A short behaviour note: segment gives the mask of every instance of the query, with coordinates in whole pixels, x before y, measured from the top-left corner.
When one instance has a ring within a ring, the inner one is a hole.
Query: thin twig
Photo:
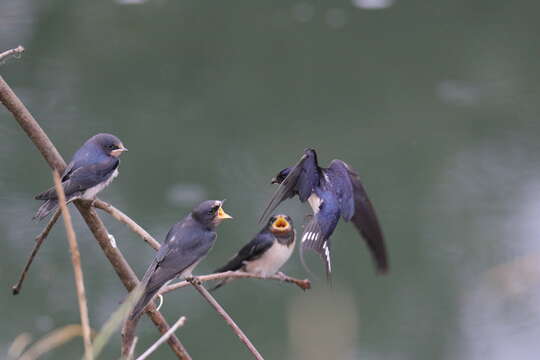
[[[183,316],[178,319],[178,321],[164,334],[150,347],[141,355],[135,360],[143,360],[147,358],[149,356],[163,343],[180,327],[184,325],[186,318],[187,317]]]
[[[64,221],[71,254],[71,258],[73,266],[79,306],[85,353],[85,360],[93,360],[93,353],[91,339],[91,331],[89,321],[87,303],[85,292],[83,275],[80,260],[80,256],[75,233],[73,227],[69,210],[66,203],[66,199],[60,176],[57,171],[53,171],[53,176],[60,210],[61,210]]]
[[[133,232],[137,234],[153,248],[153,249],[158,250],[160,247],[160,243],[156,240],[145,230],[128,216],[124,213],[112,205],[102,200],[97,199],[92,202],[93,206],[106,212],[120,222],[128,226]]]
[[[307,279],[302,280],[290,277],[284,274],[265,277],[259,275],[238,271],[226,271],[228,272],[218,273],[200,276],[197,276],[197,278],[201,283],[210,281],[219,280],[238,278],[250,278],[268,280],[276,280],[291,283],[296,285],[303,290],[311,289],[311,282]],[[190,283],[186,281],[181,281],[174,284],[166,286],[159,294],[164,294],[177,289],[190,285]]]
[[[196,278],[192,278],[188,280],[195,288],[210,304],[225,320],[230,327],[231,327],[233,331],[246,346],[256,359],[261,360],[265,360],[248,338],[238,326],[230,316],[223,308],[213,297],[201,284]]]
[[[20,44],[17,48],[11,49],[0,53],[0,62],[11,56],[15,56],[16,57],[20,56],[25,49]]]
[[[32,341],[32,336],[28,333],[20,333],[14,340],[10,346],[7,353],[7,360],[15,360],[19,358],[23,352]]]
[[[50,231],[60,216],[60,208],[54,214],[49,221],[47,225],[39,235],[35,239],[35,243],[31,253],[25,265],[17,283],[12,286],[12,291],[13,295],[19,294],[28,271],[39,249],[44,241],[47,237]]]
[[[82,330],[80,324],[75,324],[71,325],[67,325],[61,328],[52,331],[45,335],[26,350],[17,360],[32,360],[37,359],[44,354],[45,354],[53,349],[62,345],[74,338],[74,337],[82,335]]]
[[[134,358],[134,353],[136,345],[138,341],[138,337],[135,337],[132,343],[131,347],[127,356],[125,360],[133,360]]]
[[[67,165],[49,138],[25,106],[0,75],[0,101],[13,115],[15,119],[31,140],[52,169],[56,169],[62,171]],[[120,279],[128,291],[132,290],[138,283],[136,275],[119,250],[111,245],[108,235],[108,231],[95,211],[87,206],[81,201],[76,200],[75,205]],[[176,336],[171,336],[168,341],[171,348],[178,358],[186,360],[190,360],[191,358],[182,344]],[[164,317],[158,312],[154,311],[148,313],[151,319],[161,333],[165,333],[169,327]]]

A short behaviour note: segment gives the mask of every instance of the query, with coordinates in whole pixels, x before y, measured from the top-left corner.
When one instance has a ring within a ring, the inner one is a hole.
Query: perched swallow
[[[142,314],[146,306],[159,291],[167,283],[177,277],[190,277],[193,270],[208,253],[214,244],[217,236],[215,229],[223,220],[233,218],[222,209],[223,201],[208,200],[195,207],[189,215],[171,227],[162,246],[157,253],[142,279],[143,294],[130,314],[130,319],[136,319]]]
[[[379,273],[385,273],[388,269],[388,261],[382,232],[375,211],[359,178],[357,173],[341,160],[333,160],[328,168],[319,167],[315,150],[307,148],[297,165],[281,170],[271,183],[280,184],[260,219],[262,220],[282,202],[297,195],[302,203],[308,201],[314,213],[311,219],[305,227],[301,243],[301,258],[304,249],[312,249],[323,258],[328,278],[331,273],[331,250],[330,237],[335,229],[341,216],[346,222],[351,220],[367,243]]]
[[[76,199],[84,199],[93,200],[99,192],[109,185],[116,176],[118,176],[119,157],[123,152],[128,150],[116,136],[109,134],[97,134],[86,141],[83,145],[74,155],[71,161],[66,168],[61,179],[67,202],[70,202]],[[34,219],[40,220],[45,217],[52,211],[57,208],[57,194],[55,188],[52,188],[35,196],[35,199],[44,201],[34,216]]]
[[[265,227],[247,244],[225,265],[214,271],[215,273],[240,270],[246,272],[255,274],[266,277],[273,275],[288,261],[295,247],[295,233],[292,220],[288,215],[276,215],[271,217]],[[219,288],[227,282],[227,279],[217,284],[212,290]]]

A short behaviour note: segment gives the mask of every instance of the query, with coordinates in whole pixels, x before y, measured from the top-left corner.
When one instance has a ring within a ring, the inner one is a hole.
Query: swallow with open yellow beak
[[[222,221],[233,218],[222,209],[223,201],[207,200],[195,207],[190,214],[177,223],[169,230],[164,243],[158,251],[140,283],[144,290],[142,295],[130,314],[130,319],[137,319],[143,313],[146,306],[160,290],[164,286],[170,281],[178,277],[182,278],[191,277],[193,269],[204,259],[213,246],[217,237],[216,228]]]
[[[94,200],[98,193],[108,186],[118,175],[118,168],[120,163],[119,156],[124,152],[128,150],[116,136],[109,134],[102,133],[94,136],[87,140],[83,145],[74,155],[71,161],[66,168],[61,178],[63,189],[68,203],[77,199],[81,199]],[[40,220],[57,208],[58,204],[56,189],[53,187],[48,190],[37,195],[35,199],[44,201],[34,216],[34,219]]]
[[[279,270],[288,260],[293,252],[295,245],[295,232],[292,220],[288,215],[279,214],[271,217],[263,229],[247,244],[225,265],[215,270],[215,273],[240,270],[246,272],[266,277],[276,274]],[[224,285],[227,281],[223,280],[211,289],[214,290]]]

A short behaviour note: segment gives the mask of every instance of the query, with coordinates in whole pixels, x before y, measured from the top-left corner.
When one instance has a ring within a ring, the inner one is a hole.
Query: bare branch
[[[290,277],[282,273],[267,277],[239,271],[227,271],[227,272],[211,274],[201,276],[197,276],[197,278],[201,283],[210,281],[230,279],[239,278],[250,278],[268,280],[275,280],[282,281],[294,284],[301,288],[302,290],[306,290],[311,288],[311,282],[307,279],[302,280]],[[181,281],[174,284],[169,285],[159,292],[160,294],[164,294],[177,289],[190,285],[190,283],[186,281]]]
[[[138,341],[138,337],[135,337],[132,343],[131,347],[127,356],[125,360],[133,360],[134,358],[134,353],[136,345]]]
[[[186,318],[187,317],[183,316],[178,319],[178,321],[164,334],[150,347],[141,355],[135,360],[143,360],[147,358],[149,356],[163,343],[180,327],[184,325]]]
[[[53,176],[60,209],[63,217],[71,254],[78,300],[85,352],[85,360],[93,360],[93,353],[91,339],[91,331],[89,321],[87,303],[85,292],[83,274],[80,261],[80,255],[76,238],[75,231],[74,231],[69,210],[66,203],[66,199],[60,176],[57,171],[53,171]]]
[[[97,199],[92,203],[95,208],[101,209],[106,212],[120,222],[128,226],[132,231],[138,235],[152,247],[153,249],[158,250],[161,244],[156,240],[145,230],[128,216],[124,213],[116,208],[112,205],[102,200]]]
[[[11,49],[0,53],[0,63],[5,60],[9,57],[14,56],[14,57],[18,57],[23,53],[25,49],[20,44],[17,48]]]
[[[195,288],[210,304],[225,320],[230,327],[231,327],[233,331],[246,346],[256,359],[261,360],[265,360],[248,338],[223,308],[213,297],[201,284],[196,278],[192,278],[188,280]]]
[[[58,329],[56,329],[50,332],[37,341],[24,352],[17,360],[31,360],[38,359],[39,357],[57,347],[61,346],[75,337],[82,335],[82,330],[80,324],[75,324],[71,325],[67,325]]]
[[[22,272],[17,283],[12,286],[12,291],[13,295],[19,294],[29,269],[39,249],[44,241],[47,237],[50,231],[58,219],[61,213],[60,209],[58,209],[51,218],[47,225],[39,235],[35,239],[35,244]]]
[[[16,120],[29,137],[45,159],[51,168],[62,172],[66,166],[65,162],[56,149],[48,137],[24,105],[0,75],[0,101],[13,115]],[[119,250],[111,245],[108,235],[108,231],[95,211],[87,206],[83,201],[77,200],[74,203],[109,261],[120,279],[128,291],[133,289],[138,283],[137,277]],[[178,358],[187,360],[191,358],[177,337],[173,335],[169,338],[168,342],[171,348]],[[150,312],[149,315],[161,333],[165,333],[169,328],[163,316],[158,312]]]

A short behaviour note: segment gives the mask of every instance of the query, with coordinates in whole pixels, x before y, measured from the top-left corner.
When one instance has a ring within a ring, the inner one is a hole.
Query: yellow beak
[[[284,216],[278,216],[277,218],[272,225],[272,226],[274,229],[284,231],[282,230],[287,230],[290,226],[289,222],[288,222]]]
[[[228,214],[224,211],[222,207],[221,206],[218,210],[217,219],[233,219],[233,217]]]

